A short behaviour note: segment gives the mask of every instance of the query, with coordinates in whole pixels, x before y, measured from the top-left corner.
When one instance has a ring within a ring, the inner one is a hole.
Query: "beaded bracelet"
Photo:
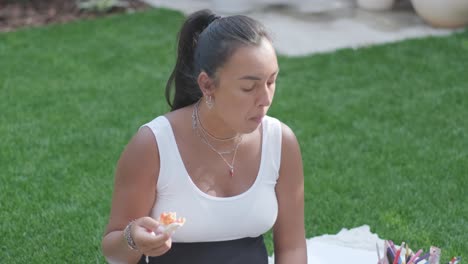
[[[133,239],[131,233],[131,228],[135,220],[132,220],[125,228],[123,234],[129,248],[133,250],[138,250],[138,248]]]

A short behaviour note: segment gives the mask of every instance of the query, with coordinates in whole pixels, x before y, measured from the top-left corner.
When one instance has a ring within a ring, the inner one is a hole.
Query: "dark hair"
[[[168,103],[172,111],[193,104],[203,96],[197,82],[197,78],[201,71],[205,71],[208,75],[213,78],[218,68],[223,65],[238,48],[244,45],[259,45],[263,37],[271,41],[271,39],[265,27],[259,22],[246,16],[240,15],[230,16],[221,18],[217,16],[209,10],[202,10],[194,13],[189,16],[184,23],[178,35],[178,42],[177,59],[176,64],[167,82],[165,94]],[[173,100],[171,102],[171,93],[172,87],[175,87],[175,92]]]

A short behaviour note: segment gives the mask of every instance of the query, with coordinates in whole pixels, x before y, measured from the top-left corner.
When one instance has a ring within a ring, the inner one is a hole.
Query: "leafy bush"
[[[5,0],[6,4],[22,4],[27,2],[31,2],[35,0],[6,0],[6,2]]]
[[[84,0],[79,0],[77,4],[80,9],[89,11],[100,12],[106,12],[112,9],[113,8],[122,7],[120,8],[125,8],[129,6],[127,2],[119,0],[90,0],[82,1]]]

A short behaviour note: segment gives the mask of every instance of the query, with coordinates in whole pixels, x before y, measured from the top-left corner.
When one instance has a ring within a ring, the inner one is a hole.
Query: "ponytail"
[[[271,39],[265,28],[257,21],[245,16],[239,15],[220,18],[209,10],[201,10],[190,15],[184,23],[178,35],[178,44],[176,64],[166,84],[165,96],[167,102],[173,111],[192,104],[199,100],[203,95],[197,83],[197,78],[201,71],[205,71],[212,79],[215,76],[216,70],[226,62],[236,49],[243,45],[259,45],[262,38],[264,37],[271,41]],[[173,99],[171,101],[171,92],[174,86],[175,91]]]
[[[172,72],[166,84],[165,97],[172,111],[194,103],[200,99],[202,95],[197,83],[197,76],[194,75],[194,57],[196,45],[200,34],[211,22],[217,18],[213,13],[208,10],[201,10],[190,15],[182,26],[178,36],[178,55],[175,67]],[[173,102],[170,101],[172,86],[175,85],[175,92]]]

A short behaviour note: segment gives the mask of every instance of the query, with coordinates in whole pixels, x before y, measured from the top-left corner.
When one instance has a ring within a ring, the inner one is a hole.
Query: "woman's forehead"
[[[222,71],[227,72],[235,78],[239,78],[246,74],[252,75],[252,73],[256,73],[258,75],[270,75],[278,71],[278,67],[276,55],[274,48],[268,40],[264,40],[257,46],[243,46],[237,49],[233,54],[226,62],[222,67]]]

